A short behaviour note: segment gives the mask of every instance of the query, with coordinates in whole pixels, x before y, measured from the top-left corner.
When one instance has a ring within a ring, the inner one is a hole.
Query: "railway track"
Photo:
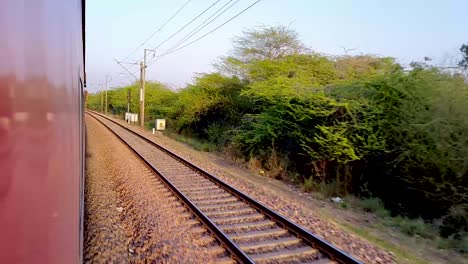
[[[87,112],[110,130],[118,137],[153,170],[189,209],[202,221],[235,261],[245,263],[360,263],[349,255],[256,201],[238,190],[230,186],[214,176],[145,137],[98,113],[92,112]]]

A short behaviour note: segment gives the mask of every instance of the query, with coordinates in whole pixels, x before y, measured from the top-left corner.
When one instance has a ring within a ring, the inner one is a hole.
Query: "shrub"
[[[418,235],[421,237],[426,238],[433,238],[435,235],[430,225],[424,222],[424,220],[420,218],[416,219],[403,218],[403,219],[398,225],[401,231],[406,234],[411,236]]]
[[[382,211],[385,210],[382,200],[378,198],[366,198],[359,201],[359,205],[361,209],[367,212],[371,212],[374,213],[378,211]]]
[[[335,181],[329,182],[331,183],[321,182],[319,185],[319,191],[326,197],[328,197],[337,196],[341,194],[341,189],[339,183]]]
[[[318,190],[318,185],[312,178],[308,178],[306,179],[305,179],[301,186],[301,189],[306,192],[310,192]]]
[[[220,149],[226,145],[228,140],[228,134],[226,130],[226,127],[221,124],[215,123],[208,125],[208,127],[203,131],[206,133],[208,141],[213,143],[214,144]]]
[[[461,242],[459,239],[458,243],[459,242],[456,247],[457,250],[462,253],[468,253],[468,232],[464,232],[463,234],[462,232],[460,236],[462,237]]]
[[[466,232],[459,232],[461,233],[454,234],[450,236],[447,238],[438,238],[438,247],[442,249],[450,249],[455,250],[461,253],[468,253],[468,233]]]
[[[322,182],[318,182],[312,178],[309,178],[304,180],[304,181],[301,185],[302,190],[308,192],[316,191],[323,195],[325,197],[330,197],[337,196],[341,194],[339,184],[335,181],[329,182],[331,183]]]
[[[383,208],[378,208],[375,212],[376,215],[382,218],[385,218],[390,217],[390,211],[389,211],[386,209],[382,207]]]
[[[468,232],[468,210],[467,212],[468,205],[457,205],[459,206],[454,206],[450,208],[449,213],[443,218],[441,226],[439,228],[441,236],[448,237],[454,234],[461,232]]]

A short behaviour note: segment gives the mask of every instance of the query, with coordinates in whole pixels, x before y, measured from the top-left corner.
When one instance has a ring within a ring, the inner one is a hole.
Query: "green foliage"
[[[249,79],[253,82],[251,88],[255,90],[262,89],[265,93],[265,87],[278,88],[286,88],[287,92],[291,92],[303,89],[308,89],[325,85],[330,83],[337,78],[334,66],[334,62],[324,56],[314,53],[309,54],[298,54],[285,56],[275,60],[257,60],[245,66],[248,71]],[[275,93],[280,89],[274,89]]]
[[[450,249],[455,250],[461,253],[468,253],[468,233],[466,232],[461,232],[446,238],[448,239],[440,238],[438,240],[438,247],[442,249]]]
[[[390,211],[389,211],[383,207],[380,208],[376,210],[378,211],[375,211],[375,213],[378,217],[383,218],[387,218],[391,216],[391,215]]]
[[[365,198],[359,201],[359,205],[363,211],[370,212],[374,213],[384,208],[384,205],[381,199],[377,198]]]
[[[247,62],[254,60],[267,60],[278,59],[288,55],[297,54],[305,49],[302,43],[298,39],[297,33],[284,26],[279,26],[277,27],[263,27],[253,30],[244,31],[242,36],[237,37],[234,41],[234,52],[237,57],[243,58]]]
[[[339,183],[336,181],[334,180],[328,183],[323,181],[319,183],[319,190],[325,197],[329,197],[336,196],[341,194],[341,187]]]
[[[169,114],[173,112],[174,105],[177,99],[177,94],[160,83],[152,82],[147,82],[145,92],[145,103],[146,113],[145,120],[153,120],[156,118],[167,118]],[[108,99],[108,111],[113,114],[122,116],[127,110],[127,101],[128,91],[130,91],[130,112],[139,113],[139,86],[136,84],[128,86],[109,90],[107,93]],[[104,92],[99,92],[94,94],[90,94],[88,98],[88,108],[94,110],[101,111],[101,96],[104,96]]]
[[[104,94],[101,92],[99,92],[94,94],[88,93],[87,101],[87,105],[88,109],[94,110],[97,111],[101,111],[101,96]]]
[[[433,238],[435,234],[429,224],[425,223],[421,218],[415,219],[402,218],[404,219],[399,223],[399,227],[401,231],[411,236],[417,235],[424,238]]]
[[[465,232],[460,234],[461,240],[458,240],[458,243],[457,243],[455,248],[460,252],[465,254],[468,253],[468,233]]]
[[[318,187],[317,181],[316,183],[313,178],[307,178],[309,179],[305,179],[304,181],[301,185],[301,189],[306,192],[318,191],[316,190],[320,189]]]
[[[461,48],[460,49],[461,55],[462,53],[462,58],[459,63],[459,66],[464,68],[466,71],[468,68],[468,43],[466,44],[462,44]]]
[[[228,150],[246,161],[255,161],[255,169],[270,177],[284,178],[288,175],[296,181],[302,181],[303,190],[322,192],[326,195],[345,195],[350,193],[380,197],[363,200],[363,209],[387,219],[392,215],[401,214],[414,218],[434,219],[444,217],[440,231],[446,236],[453,237],[461,232],[466,232],[461,215],[466,211],[452,212],[456,206],[466,208],[468,199],[468,86],[463,78],[430,67],[424,63],[414,63],[412,71],[404,71],[392,58],[367,55],[332,57],[310,51],[299,41],[296,33],[285,27],[262,27],[248,31],[236,38],[233,52],[218,65],[219,72],[199,75],[185,89],[175,92],[158,83],[147,84],[146,105],[148,121],[160,117],[166,117],[170,131],[184,136],[177,139],[204,150]],[[126,111],[126,92],[130,89],[132,97],[131,112],[138,112],[138,86],[133,85],[108,92],[110,112],[120,114]],[[401,218],[397,225],[406,233],[427,236],[424,221]],[[90,95],[87,107],[100,110],[100,93]]]
[[[445,237],[449,237],[455,235],[460,232],[464,232],[468,233],[468,205],[457,205],[450,208],[449,213],[443,218],[441,226],[439,227],[441,236]]]
[[[228,127],[240,121],[242,110],[249,107],[249,100],[240,96],[240,90],[242,87],[241,81],[235,77],[230,78],[217,74],[206,74],[195,79],[195,83],[180,92],[177,102],[175,104],[175,111],[170,115],[174,120],[178,132],[184,132],[190,134],[194,134],[197,136],[207,136],[208,128],[214,125],[221,126],[223,125]]]
[[[389,57],[385,57],[381,58],[373,56],[367,55],[361,55],[357,56],[347,56],[337,57],[335,61],[336,74],[339,80],[346,82],[360,80],[365,80],[372,77],[387,73],[400,68],[400,66],[396,65],[394,59]]]
[[[303,191],[310,192],[318,192],[324,196],[325,197],[331,197],[335,196],[340,195],[341,188],[340,187],[338,182],[334,181],[327,183],[323,181],[321,182],[317,181],[312,178],[309,178],[304,180],[305,181],[301,184],[301,188]],[[348,205],[343,202],[341,204],[343,208],[347,208]]]

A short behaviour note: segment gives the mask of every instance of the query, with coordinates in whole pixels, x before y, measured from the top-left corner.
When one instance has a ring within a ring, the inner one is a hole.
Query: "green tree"
[[[245,73],[244,66],[254,61],[269,60],[274,60],[282,58],[286,56],[298,54],[303,52],[306,50],[305,46],[301,43],[296,32],[284,26],[279,26],[275,27],[262,27],[252,30],[244,31],[242,35],[237,37],[234,41],[234,48],[231,56],[222,58],[222,62],[216,66],[222,71],[243,77]]]
[[[461,48],[460,49],[462,56],[462,58],[459,63],[459,66],[464,68],[466,71],[468,68],[468,43],[466,44],[462,44]]]

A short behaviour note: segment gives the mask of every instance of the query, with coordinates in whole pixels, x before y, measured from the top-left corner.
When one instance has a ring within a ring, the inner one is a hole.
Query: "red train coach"
[[[0,207],[0,263],[81,263],[82,247],[82,198],[84,163],[83,99],[84,79],[84,16],[85,4],[83,0],[0,0]]]

